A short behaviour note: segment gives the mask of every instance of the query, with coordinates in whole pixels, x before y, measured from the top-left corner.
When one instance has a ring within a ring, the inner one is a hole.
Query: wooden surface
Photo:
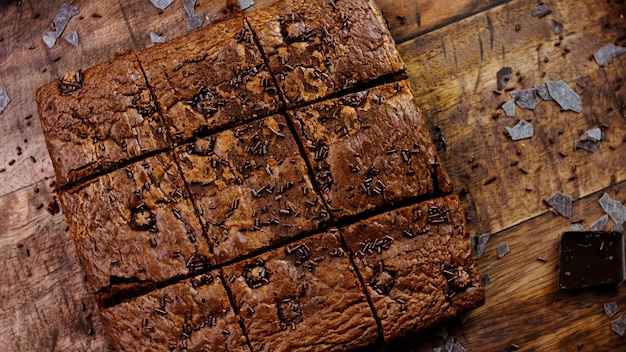
[[[409,69],[410,80],[445,164],[468,213],[472,234],[493,234],[479,263],[483,274],[490,275],[486,305],[468,314],[464,324],[448,321],[446,329],[470,351],[510,351],[515,345],[526,351],[625,351],[626,339],[612,332],[601,305],[614,300],[626,312],[626,287],[565,292],[558,290],[558,236],[577,220],[587,227],[603,213],[596,200],[605,192],[624,202],[626,195],[626,54],[613,60],[608,67],[601,68],[588,56],[607,43],[626,45],[626,5],[615,0],[545,1],[553,13],[541,18],[530,16],[536,1],[495,1],[461,0],[450,1],[378,0]],[[109,2],[67,1],[81,10],[64,31],[78,30],[80,45],[74,49],[61,37],[53,49],[47,49],[40,40],[63,2],[26,0],[8,3],[0,0],[0,81],[12,99],[10,105],[0,116],[0,263],[5,272],[0,277],[0,342],[4,351],[107,351],[107,340],[62,214],[56,210],[53,173],[38,119],[34,97],[36,88],[70,70],[83,69],[129,49],[138,50],[149,45],[149,30],[170,39],[186,32],[180,0],[164,11],[157,10],[146,0]],[[517,118],[507,117],[499,107],[509,96],[496,94],[496,71],[508,65],[515,73],[507,87],[522,89],[562,78],[582,96],[583,113],[564,112],[553,102],[542,101],[534,111],[517,109]],[[571,220],[555,214],[542,202],[557,191],[572,195],[575,200]],[[572,148],[581,131],[602,125],[605,137],[596,153]],[[445,342],[430,330],[402,342],[404,350],[429,351]],[[536,132],[532,138],[513,143],[503,132],[506,126],[513,126],[519,118],[530,120]],[[199,1],[195,13],[205,13],[205,25],[222,17],[227,1]],[[500,260],[496,256],[496,247],[503,242],[509,243],[512,252]],[[549,21],[557,20],[565,26],[561,37],[552,32]],[[249,11],[271,2],[262,0]],[[578,77],[584,81],[584,88],[574,82]],[[395,346],[385,346],[380,349],[395,350]]]

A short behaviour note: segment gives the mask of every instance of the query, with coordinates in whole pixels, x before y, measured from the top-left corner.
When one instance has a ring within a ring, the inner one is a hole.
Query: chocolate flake
[[[480,258],[484,252],[486,246],[489,239],[491,235],[489,234],[485,234],[483,235],[475,236],[471,236],[471,242],[475,250],[475,252],[476,258]]]
[[[590,230],[593,231],[604,231],[608,223],[608,218],[610,217],[606,214],[605,214],[592,223]]]
[[[536,90],[533,88],[530,89],[513,91],[509,92],[511,96],[520,107],[520,108],[533,110],[538,104],[539,100],[536,95]]]
[[[67,35],[65,36],[65,40],[71,45],[74,47],[77,47],[79,43],[79,40],[78,35],[76,30],[73,31],[72,31]]]
[[[204,19],[204,15],[202,14],[198,14],[186,19],[187,28],[188,33],[189,32],[199,28],[202,26]]]
[[[510,67],[503,67],[496,73],[497,83],[497,90],[501,90],[506,86],[507,82],[511,79],[513,72],[512,68]]]
[[[550,96],[560,105],[563,110],[569,110],[574,111],[580,113],[582,110],[582,105],[580,96],[571,88],[568,84],[561,80],[557,81],[549,81],[546,83]]]
[[[164,10],[172,4],[174,0],[150,0],[153,5],[157,8],[161,10]]]
[[[510,248],[507,242],[504,242],[498,246],[497,251],[497,255],[498,259],[500,259],[507,255],[510,252]]]
[[[593,56],[598,65],[602,67],[608,66],[608,65],[613,58],[626,52],[626,47],[619,46],[609,43],[594,53]]]
[[[482,282],[484,287],[485,287],[490,284],[490,276],[488,274],[484,274],[483,276],[482,274],[481,280]]]
[[[520,120],[514,127],[505,127],[511,139],[514,141],[520,140],[533,137],[534,130],[531,124],[524,120]]]
[[[254,0],[237,0],[237,5],[241,8],[239,9],[244,10],[254,5],[255,4]]]
[[[616,315],[619,311],[619,310],[617,302],[609,302],[604,304],[604,311],[608,318],[611,318]]]
[[[611,330],[621,336],[625,336],[624,335],[626,331],[626,317],[622,315],[617,319],[611,322]]]
[[[575,78],[575,81],[580,87],[585,88],[586,86],[585,82],[582,76],[579,76]]]
[[[511,117],[515,117],[515,101],[514,99],[510,99],[510,100],[502,104],[501,108],[502,108],[507,116]]]
[[[545,4],[540,4],[532,10],[532,16],[537,17],[543,17],[551,13],[551,9]]]
[[[605,192],[599,200],[599,203],[605,212],[607,214],[608,214],[618,227],[616,228],[619,230],[623,229],[623,225],[626,220],[626,207],[620,202],[612,198]]]
[[[44,35],[42,39],[47,46],[51,48],[55,45],[56,41],[61,35],[66,27],[70,19],[74,16],[79,13],[78,7],[71,6],[64,3],[61,8],[53,20],[52,25],[54,31],[48,32]]]
[[[572,223],[568,231],[573,232],[580,232],[585,231],[585,230],[584,226],[580,223]]]
[[[155,44],[157,44],[164,43],[165,41],[164,37],[158,35],[154,32],[152,30],[149,34],[151,42]]]
[[[602,139],[602,131],[597,127],[589,130],[582,134],[579,139],[575,141],[575,149],[583,149],[587,150],[591,152],[595,152],[599,147],[599,143]]]
[[[10,102],[10,99],[3,86],[1,84],[0,86],[0,113],[2,113],[6,108]]]
[[[556,212],[565,217],[570,218],[572,210],[572,197],[557,191],[551,198],[546,201]]]
[[[540,85],[534,87],[538,95],[545,101],[553,100],[552,97],[551,97],[547,87],[545,84]]]
[[[551,21],[551,28],[556,35],[561,34],[561,33],[563,29],[563,24],[553,19]]]

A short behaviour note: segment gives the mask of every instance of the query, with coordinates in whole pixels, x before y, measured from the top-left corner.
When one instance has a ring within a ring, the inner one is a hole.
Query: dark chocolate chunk
[[[532,10],[532,16],[537,17],[543,17],[551,13],[551,9],[545,4],[540,4]]]
[[[604,304],[604,311],[607,316],[607,317],[611,318],[616,314],[620,311],[619,310],[617,302],[609,302]]]
[[[621,336],[623,336],[626,332],[626,317],[624,316],[620,316],[619,318],[611,322],[611,330]]]
[[[559,288],[565,289],[586,287],[609,284],[620,284],[624,279],[624,241],[623,234],[616,232],[567,232],[562,235],[560,249],[560,271]]]
[[[506,86],[507,82],[511,79],[513,71],[511,67],[503,67],[496,73],[497,83],[497,90],[501,90]]]
[[[555,211],[565,217],[570,218],[572,210],[572,197],[564,194],[560,192],[556,192],[547,202]]]
[[[498,246],[497,251],[497,255],[498,259],[500,259],[507,255],[510,251],[510,247],[509,247],[508,243],[504,242]]]

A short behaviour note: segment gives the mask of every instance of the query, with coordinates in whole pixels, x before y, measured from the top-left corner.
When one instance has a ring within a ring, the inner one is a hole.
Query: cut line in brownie
[[[331,0],[327,1],[293,0],[284,0],[245,16],[257,38],[279,87],[283,94],[289,108],[312,102],[385,76],[401,72],[405,69],[404,65],[382,16],[371,0]]]
[[[340,230],[352,255],[356,268],[360,272],[377,315],[382,324],[384,340],[390,341],[432,326],[483,304],[484,300],[484,291],[473,251],[465,227],[465,220],[457,197],[450,196],[427,201],[392,211],[356,223]]]
[[[113,345],[120,351],[250,351],[242,331],[217,272],[210,272],[160,289],[101,311],[107,329]]]
[[[144,77],[134,54],[127,54],[87,69],[83,72],[70,72],[61,79],[47,84],[39,88],[37,95],[39,114],[46,141],[59,186],[76,182],[100,172],[109,171],[117,167],[120,163],[134,159],[169,146],[169,141]]]
[[[207,229],[207,235],[212,243],[214,255],[218,263],[226,262],[282,242],[300,234],[316,230],[319,224],[328,219],[329,215],[323,202],[315,192],[310,181],[306,165],[299,152],[296,142],[287,125],[284,116],[273,115],[263,119],[237,127],[177,148],[175,153],[194,202]]]
[[[289,115],[293,120],[299,138],[307,152],[308,161],[312,166],[316,184],[335,218],[349,216],[414,197],[431,197],[441,192],[446,193],[452,191],[447,174],[440,164],[439,159],[420,112],[414,102],[408,81],[398,81],[290,111]]]
[[[334,231],[313,236],[292,244],[223,268],[224,278],[241,317],[253,351],[341,351],[354,349],[374,342],[378,336],[378,328],[361,285],[346,253],[341,246],[338,233]]]
[[[281,105],[277,89],[250,30],[241,16],[214,24],[163,44],[154,46],[140,52],[138,57],[173,140],[177,142],[227,126],[236,125],[248,120],[277,112]]]
[[[184,186],[178,167],[169,153],[162,153],[102,176],[60,194],[60,200],[85,271],[93,290],[102,294],[101,302],[107,301],[111,292],[117,294],[119,290],[132,292],[142,285],[157,284],[179,276],[207,269],[213,262],[206,239]],[[123,284],[117,289],[116,284]]]

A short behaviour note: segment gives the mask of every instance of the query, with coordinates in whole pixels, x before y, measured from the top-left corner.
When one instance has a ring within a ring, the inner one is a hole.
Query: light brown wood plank
[[[615,79],[610,72],[606,73],[594,62],[589,60],[589,55],[606,42],[601,17],[619,16],[622,6],[598,0],[585,3],[552,1],[553,14],[543,18],[532,17],[531,12],[536,3],[516,1],[428,34],[400,46],[418,102],[424,113],[435,139],[439,128],[448,145],[440,153],[458,191],[464,188],[470,193],[465,203],[472,219],[471,226],[475,233],[494,233],[538,215],[547,209],[543,202],[557,190],[571,195],[576,199],[625,179],[626,146],[622,138],[626,133],[626,124],[618,110],[614,93],[607,80]],[[505,92],[502,96],[492,93],[496,88],[496,72],[504,66],[511,66],[516,73],[507,86],[517,89],[525,89],[553,80],[563,79],[582,96],[583,112],[579,114],[570,111],[562,112],[555,102],[541,102],[534,111],[517,108],[517,118],[506,117],[499,105],[510,98]],[[610,126],[605,132],[605,139],[596,153],[573,149],[574,141],[582,131],[603,124]],[[514,125],[519,118],[530,120],[535,130],[533,138],[514,142],[504,135],[505,127]],[[563,40],[550,29],[550,21],[553,17],[564,23]],[[573,20],[578,13],[594,14],[584,21]],[[587,86],[583,89],[573,81],[581,76]],[[493,50],[489,44],[491,35],[494,39]],[[516,24],[520,24],[520,31],[516,31]]]
[[[3,272],[0,277],[0,342],[4,351],[105,351],[108,343],[94,299],[90,293],[69,232],[65,230],[67,226],[62,212],[47,211],[54,204],[56,196],[49,184],[55,179],[49,179],[0,198],[0,250],[1,265]]]

